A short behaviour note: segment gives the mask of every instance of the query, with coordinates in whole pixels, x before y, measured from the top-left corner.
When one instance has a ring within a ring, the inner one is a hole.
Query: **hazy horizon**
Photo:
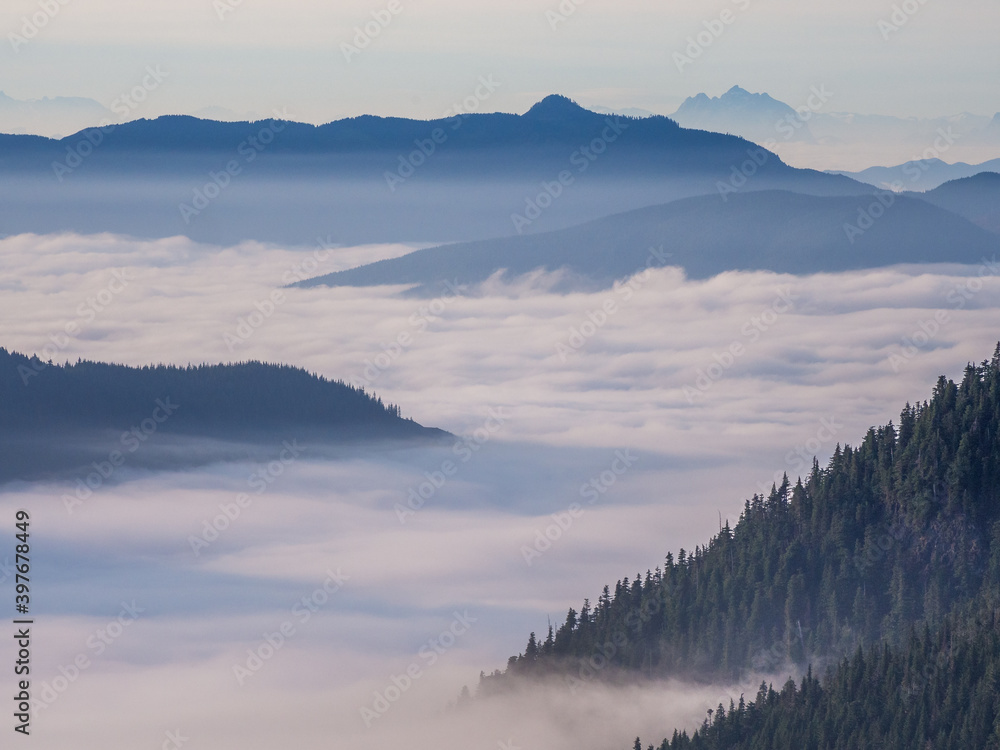
[[[218,105],[240,112],[283,108],[304,121],[331,120],[359,114],[432,118],[472,91],[477,77],[491,75],[503,84],[493,105],[499,110],[522,111],[547,93],[559,92],[590,105],[672,111],[686,97],[702,91],[717,95],[735,84],[795,103],[814,85],[825,84],[840,92],[839,110],[908,117],[1000,111],[1000,95],[994,75],[999,55],[993,32],[1000,20],[1000,8],[985,0],[947,5],[917,2],[893,22],[894,4],[853,1],[804,14],[799,3],[783,0],[762,4],[750,0],[710,3],[688,0],[665,7],[639,0],[609,6],[593,0],[524,0],[499,7],[473,9],[449,0],[339,3],[336,7],[310,0],[292,8],[275,0],[182,0],[161,11],[119,0],[101,0],[84,5],[57,0],[33,38],[23,34],[25,22],[44,5],[34,0],[10,0],[0,14],[4,43],[0,90],[19,99],[59,96],[88,96],[107,106],[139,82],[146,67],[159,65],[170,74],[169,84],[142,106],[149,112],[185,112]],[[689,66],[674,59],[700,32],[717,31]],[[355,45],[356,31],[372,20],[379,30]],[[763,47],[784,53],[758,54]],[[357,46],[357,56],[341,45]],[[846,61],[833,70],[830,61]]]

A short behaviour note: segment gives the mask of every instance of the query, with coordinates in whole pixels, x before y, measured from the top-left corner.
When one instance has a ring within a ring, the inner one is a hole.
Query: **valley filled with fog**
[[[524,642],[623,574],[643,574],[672,552],[702,544],[727,521],[733,526],[747,498],[829,459],[838,443],[859,443],[869,426],[895,420],[904,403],[926,399],[937,376],[958,377],[965,362],[982,360],[996,346],[1000,267],[993,256],[973,265],[914,265],[800,276],[758,270],[689,281],[681,269],[660,264],[601,290],[562,293],[558,271],[410,295],[404,287],[287,288],[288,284],[410,251],[423,245],[313,246],[207,245],[179,237],[142,241],[118,235],[15,235],[0,240],[2,346],[60,363],[82,358],[128,364],[263,361],[289,364],[372,391],[421,424],[452,433],[441,443],[303,447],[294,432],[252,452],[230,445],[227,459],[180,471],[156,471],[141,460],[125,464],[82,500],[75,490],[86,473],[0,487],[4,533],[18,507],[34,511],[38,616],[36,696],[46,702],[37,731],[48,747],[158,747],[166,731],[197,736],[204,747],[250,749],[309,743],[321,731],[335,732],[341,747],[516,748],[626,747],[638,732],[654,737],[699,724],[707,709],[754,692],[762,677],[782,683],[790,672],[755,676],[726,687],[677,683],[554,685],[449,708],[462,691],[524,649]],[[202,454],[209,448],[193,439],[147,449]]]

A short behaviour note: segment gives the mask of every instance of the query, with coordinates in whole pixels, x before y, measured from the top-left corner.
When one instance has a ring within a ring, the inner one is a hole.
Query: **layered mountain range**
[[[681,266],[691,278],[706,278],[729,270],[763,270],[799,274],[846,271],[911,263],[978,264],[1000,252],[1000,175],[985,174],[948,184],[926,194],[898,195],[884,190],[876,196],[826,197],[779,191],[738,192],[725,182],[715,195],[690,198],[597,219],[572,228],[537,234],[439,246],[300,282],[299,286],[412,285],[427,293],[441,292],[444,284],[478,284],[498,274],[509,281],[536,270],[561,273],[560,288],[601,288],[652,267]]]
[[[459,114],[436,122],[363,116],[317,126],[292,122],[279,113],[274,120],[227,123],[175,115],[92,129],[58,140],[26,135],[0,135],[0,227],[3,233],[70,231],[92,233],[109,231],[144,237],[186,235],[196,240],[224,243],[248,239],[306,245],[319,236],[344,244],[392,241],[426,242],[470,240],[563,228],[595,217],[717,191],[717,183],[746,178],[740,173],[750,159],[754,175],[745,190],[786,190],[825,197],[873,193],[874,188],[839,175],[792,168],[771,153],[740,137],[683,128],[667,117],[629,118],[591,112],[560,96],[548,96],[523,114]]]

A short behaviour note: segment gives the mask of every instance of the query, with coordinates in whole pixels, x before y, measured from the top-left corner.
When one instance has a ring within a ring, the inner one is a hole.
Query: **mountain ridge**
[[[934,262],[975,263],[1000,249],[1000,238],[958,215],[914,197],[889,195],[878,200],[808,196],[782,191],[759,191],[696,197],[617,214],[553,232],[439,246],[298,282],[297,287],[329,286],[416,285],[429,293],[442,283],[477,284],[505,269],[508,279],[540,269],[569,272],[568,288],[600,288],[649,267],[650,248],[659,248],[661,257],[653,259],[654,264],[683,266],[689,278],[706,278],[729,270],[762,270],[798,274],[852,270],[906,263]],[[861,230],[858,217],[875,205],[884,216]]]
[[[829,174],[839,174],[884,189],[898,189],[905,188],[912,192],[929,192],[948,182],[973,176],[985,172],[1000,172],[1000,158],[994,159],[978,164],[970,164],[963,162],[948,163],[938,158],[912,160],[898,165],[887,167],[876,166],[857,172],[830,169]]]
[[[1000,234],[1000,173],[992,171],[978,173],[968,177],[948,181],[934,189],[925,193],[913,195],[929,203],[964,217],[974,224],[994,233]]]
[[[710,192],[752,158],[755,176],[746,189],[783,189],[819,195],[864,195],[876,189],[844,176],[794,168],[755,144],[739,137],[683,128],[667,117],[633,118],[592,113],[564,97],[553,94],[523,114],[463,113],[428,121],[362,115],[319,126],[278,119],[247,122],[217,122],[177,115],[88,130],[58,141],[32,136],[0,135],[0,224],[6,233],[111,232],[145,238],[184,235],[202,243],[229,244],[247,239],[301,245],[318,236],[343,245],[382,242],[450,242],[566,227],[592,217]],[[551,205],[524,225],[513,221],[544,191]]]

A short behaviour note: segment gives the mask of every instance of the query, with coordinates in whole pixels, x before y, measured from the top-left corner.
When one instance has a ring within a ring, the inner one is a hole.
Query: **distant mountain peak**
[[[525,113],[524,117],[536,120],[547,121],[561,121],[577,119],[582,115],[588,115],[593,114],[569,98],[561,95],[553,94],[546,97],[534,105]]]
[[[808,142],[815,141],[808,126],[798,119],[795,109],[765,93],[752,93],[736,84],[721,96],[711,97],[703,93],[688,97],[671,117],[683,127],[736,134],[759,143],[775,140],[780,134],[778,122],[795,123],[790,133],[784,133],[785,139]]]
[[[744,105],[765,105],[769,107],[788,108],[786,104],[775,99],[766,92],[754,93],[747,90],[738,85],[735,85],[719,97],[710,97],[703,92],[687,98],[682,104],[678,112],[692,105],[712,105],[717,107],[721,106]]]

